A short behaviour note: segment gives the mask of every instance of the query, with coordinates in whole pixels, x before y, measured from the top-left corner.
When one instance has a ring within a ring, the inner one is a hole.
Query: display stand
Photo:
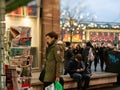
[[[31,88],[31,77],[32,77],[31,73],[31,69],[33,58],[33,57],[34,56],[30,55],[31,43],[31,37],[30,33],[31,29],[30,27],[26,27],[20,26],[16,27],[12,26],[14,27],[10,27],[10,35],[9,37],[11,41],[11,46],[9,52],[9,65],[7,71],[8,69],[9,73],[6,73],[6,84],[8,88],[9,86],[10,90],[31,90],[32,86]]]

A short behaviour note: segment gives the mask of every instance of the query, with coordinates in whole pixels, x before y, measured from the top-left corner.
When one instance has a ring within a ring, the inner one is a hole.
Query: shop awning
[[[5,0],[6,2],[6,13],[8,13],[18,8],[19,7],[20,7],[25,5],[29,2],[33,0]]]

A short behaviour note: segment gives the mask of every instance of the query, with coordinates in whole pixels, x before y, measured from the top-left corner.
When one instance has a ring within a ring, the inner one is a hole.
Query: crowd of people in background
[[[115,47],[117,46],[112,46],[112,44],[108,43],[92,43],[89,41],[79,44],[78,42],[77,44],[68,42],[66,42],[66,48],[64,54],[64,70],[65,70],[63,74],[66,75],[67,73],[69,74],[71,78],[73,78],[77,80],[77,86],[78,90],[88,90],[89,85],[90,77],[92,75],[92,71],[91,68],[93,61],[94,63],[94,71],[97,71],[97,66],[99,62],[100,64],[99,63],[102,72],[105,71],[105,67],[103,66],[106,66],[107,62],[108,52],[114,50],[118,49]],[[83,88],[82,85],[82,80],[86,81],[85,82]]]
[[[97,42],[85,41],[87,42],[77,43],[73,43],[67,42],[65,43],[66,45],[64,56],[64,70],[63,74],[66,75],[68,73],[71,77],[72,78],[76,79],[77,80],[78,90],[88,90],[89,83],[90,79],[90,77],[92,74],[92,69],[91,71],[92,64],[92,62],[94,66],[93,66],[95,73],[97,70],[97,66],[100,65],[101,72],[102,72],[106,71],[107,65],[109,61],[108,60],[108,56],[109,52],[114,50],[118,50],[116,45],[112,45],[111,43],[103,42],[95,43]],[[82,79],[84,79],[85,83],[82,89],[81,84]],[[84,65],[80,63],[83,62],[84,64]],[[84,67],[85,65],[85,69]]]
[[[64,73],[65,75],[67,71],[66,70],[67,65],[69,61],[73,59],[75,55],[80,54],[82,55],[83,59],[83,60],[87,65],[88,61],[88,53],[90,48],[92,48],[93,53],[95,58],[94,59],[94,60],[89,62],[89,67],[91,70],[91,64],[94,63],[94,71],[97,71],[98,62],[99,63],[101,71],[105,71],[105,67],[107,62],[107,58],[108,52],[114,50],[118,50],[116,45],[112,45],[111,43],[103,42],[97,42],[99,43],[94,42],[86,41],[88,42],[78,43],[74,43],[66,42],[66,46],[64,58],[64,65],[65,73]]]

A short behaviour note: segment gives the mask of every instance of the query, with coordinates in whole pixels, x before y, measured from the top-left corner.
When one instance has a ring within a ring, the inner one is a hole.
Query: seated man
[[[85,65],[83,61],[82,62],[82,58],[81,54],[79,54],[75,55],[75,58],[68,63],[68,73],[70,74],[71,78],[73,78],[77,80],[77,86],[78,90],[82,90],[82,85],[81,87],[82,83],[82,80],[86,81],[85,82],[84,87],[83,85],[83,90],[87,90],[89,85],[90,78],[90,74],[86,73],[85,72]]]

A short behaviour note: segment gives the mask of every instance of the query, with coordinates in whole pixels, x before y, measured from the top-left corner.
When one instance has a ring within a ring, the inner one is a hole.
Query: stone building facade
[[[42,47],[41,45],[42,49],[42,53],[41,57],[42,55],[44,60],[45,49],[46,45],[45,38],[46,33],[51,32],[49,31],[54,31],[58,33],[60,36],[60,0],[42,0],[41,4],[42,2],[42,7],[41,14],[42,12],[41,20],[42,26],[41,24],[42,28],[42,35],[41,33],[42,37]]]

